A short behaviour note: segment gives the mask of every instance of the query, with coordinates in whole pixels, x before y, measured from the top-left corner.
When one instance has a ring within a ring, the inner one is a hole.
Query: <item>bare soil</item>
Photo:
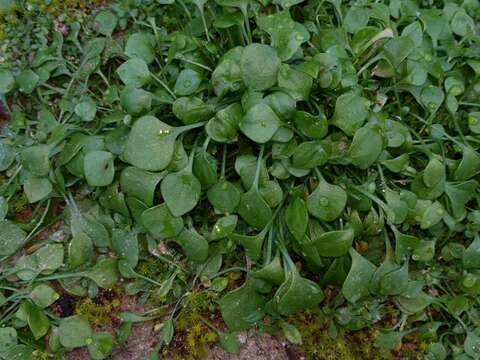
[[[263,333],[252,331],[248,332],[242,332],[238,334],[238,339],[242,346],[240,354],[237,355],[229,354],[219,347],[214,347],[205,360],[291,360],[300,359],[290,347],[286,340]],[[160,338],[160,333],[158,330],[161,320],[156,321],[150,321],[134,324],[129,339],[124,343],[120,344],[115,347],[109,360],[141,360],[153,350],[157,344]],[[120,311],[141,312],[146,309],[137,304],[136,298],[132,296],[123,296]],[[66,355],[65,360],[91,360],[86,347],[85,347],[74,350]],[[96,331],[107,331],[113,333],[115,332],[115,326],[107,326],[96,329]]]
[[[302,358],[297,356],[294,351],[289,348],[287,343],[283,340],[264,333],[251,332],[249,333],[239,333],[239,339],[242,344],[241,352],[237,355],[227,353],[222,349],[218,347],[213,348],[205,360],[299,360]],[[141,360],[153,350],[159,338],[159,334],[155,331],[153,322],[146,322],[133,326],[131,336],[127,342],[116,347],[109,359],[114,360]],[[90,358],[86,348],[79,348],[66,355],[66,360],[89,360]]]

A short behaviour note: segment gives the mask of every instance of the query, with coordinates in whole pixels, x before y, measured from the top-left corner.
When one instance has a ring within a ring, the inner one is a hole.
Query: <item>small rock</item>
[[[237,337],[238,341],[242,344],[245,344],[247,341],[248,336],[247,335],[245,332],[240,332],[242,333],[239,333]]]

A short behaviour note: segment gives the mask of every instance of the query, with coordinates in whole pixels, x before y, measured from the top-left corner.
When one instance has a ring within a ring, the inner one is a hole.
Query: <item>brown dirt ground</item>
[[[241,351],[239,355],[234,355],[227,353],[222,349],[218,347],[213,348],[205,360],[300,360],[300,358],[290,349],[286,340],[263,333],[252,331],[247,332],[242,332],[238,334],[238,339],[242,346]],[[115,347],[109,360],[141,360],[153,350],[157,343],[160,337],[160,333],[156,329],[156,325],[161,323],[161,320],[134,324],[129,339],[124,343],[120,344]],[[137,304],[135,297],[129,296],[123,296],[120,311],[142,312],[144,309]],[[90,360],[87,347],[76,349],[65,356],[65,360]],[[104,331],[115,332],[113,326],[96,329],[98,331]],[[173,360],[171,359],[161,359],[164,360]]]
[[[205,360],[301,360],[294,352],[289,350],[285,341],[264,333],[252,332],[249,333],[240,333],[238,336],[242,346],[241,351],[239,355],[228,354],[222,349],[217,347],[212,349],[210,353]],[[112,360],[141,360],[152,351],[159,337],[157,332],[155,332],[153,321],[140,324],[134,325],[130,338],[127,342],[116,347],[109,359]],[[81,348],[73,351],[66,355],[65,360],[89,360],[90,358],[86,348]]]

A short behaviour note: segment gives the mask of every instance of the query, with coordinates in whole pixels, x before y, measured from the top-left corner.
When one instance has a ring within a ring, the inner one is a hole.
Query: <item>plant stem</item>
[[[173,91],[168,87],[168,85],[155,75],[152,72],[151,74],[152,78],[154,78],[175,100],[177,98]]]
[[[262,143],[260,150],[259,156],[258,157],[255,175],[254,181],[252,185],[252,188],[258,189],[259,180],[262,162],[263,155],[264,151],[264,146]]]
[[[227,158],[227,144],[224,144],[223,147],[222,159],[221,172],[221,179],[225,179],[226,162]]]

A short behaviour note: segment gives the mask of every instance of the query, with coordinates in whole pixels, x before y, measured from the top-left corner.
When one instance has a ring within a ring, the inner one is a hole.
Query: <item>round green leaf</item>
[[[243,286],[228,293],[219,300],[220,309],[223,319],[231,331],[237,331],[244,330],[250,327],[254,324],[262,319],[264,314],[264,306],[266,301],[264,297],[256,292],[254,286],[251,282],[247,281]]]
[[[139,88],[149,82],[150,78],[150,72],[147,65],[143,59],[137,58],[132,58],[123,63],[120,67],[117,68],[116,72],[119,77],[125,85]]]
[[[120,102],[124,110],[129,114],[133,116],[138,116],[150,110],[152,102],[152,94],[142,89],[139,89],[132,86],[126,86],[122,91],[120,97]]]
[[[244,48],[241,60],[241,71],[243,80],[248,87],[253,90],[265,90],[275,85],[281,62],[273,48],[267,45],[259,44],[251,44]]]
[[[71,316],[60,320],[58,331],[59,339],[61,344],[68,349],[71,349],[81,347],[87,345],[87,340],[90,340],[92,335],[92,331],[88,322],[88,321],[83,319],[78,316]]]
[[[249,191],[242,194],[240,200],[237,211],[242,218],[250,225],[258,229],[263,229],[271,218],[272,216],[272,212],[270,208],[259,192],[256,188],[252,187]]]
[[[322,146],[318,141],[310,141],[301,143],[294,151],[292,158],[292,165],[297,168],[306,169],[312,169],[325,164],[328,159],[328,155]]]
[[[296,269],[292,269],[287,276],[284,282],[280,286],[274,296],[274,300],[276,304],[278,312],[283,315],[290,315],[294,313],[315,307],[323,300],[324,295],[319,285],[312,281],[301,276]]]
[[[297,197],[287,206],[285,213],[285,220],[288,228],[297,241],[302,241],[307,229],[309,216],[308,215],[308,210],[305,201],[301,198]]]
[[[278,129],[280,125],[280,120],[271,108],[265,104],[261,103],[252,107],[245,115],[240,122],[239,126],[243,133],[253,141],[260,143],[264,143],[270,140]]]
[[[209,201],[214,207],[218,211],[226,214],[233,213],[238,205],[240,201],[241,194],[240,190],[236,186],[229,182],[225,180],[221,180],[218,182],[208,190],[207,195]]]
[[[27,70],[24,70],[17,76],[16,81],[20,91],[26,94],[29,94],[33,92],[33,91],[36,87],[38,83],[40,78],[39,77],[34,71],[30,69],[25,69]]]
[[[199,234],[193,229],[185,229],[178,234],[175,240],[182,248],[185,254],[188,259],[195,262],[202,263],[208,258],[208,253],[209,247],[208,243],[204,237]]]
[[[24,245],[26,238],[26,234],[23,230],[13,223],[7,220],[2,220],[4,221],[0,221],[0,257],[8,256],[13,254]]]
[[[201,192],[201,185],[198,179],[188,170],[184,170],[180,172],[168,174],[163,180],[160,186],[162,195],[169,209],[174,216],[181,216],[193,209],[199,201]]]
[[[342,286],[342,293],[347,300],[353,303],[357,301],[361,298],[369,294],[368,286],[366,286],[370,281],[376,269],[376,267],[352,248],[350,252],[352,259],[352,264],[349,272]]]
[[[216,95],[221,97],[230,92],[234,92],[239,90],[243,87],[243,82],[240,63],[244,47],[236,47],[229,50],[222,58],[215,69],[212,74],[211,81]]]
[[[350,136],[353,136],[356,130],[357,130],[362,126],[368,115],[368,100],[359,95],[354,92],[349,92],[340,96],[339,96],[336,102],[334,115],[331,121],[332,124],[340,128],[345,133]]]
[[[94,20],[94,27],[97,32],[103,35],[107,36],[111,36],[117,25],[118,20],[115,14],[108,10],[103,10],[97,14]]]
[[[41,144],[28,147],[23,150],[21,154],[21,161],[24,168],[33,174],[41,177],[49,174],[50,168],[50,163],[49,158],[50,156],[51,146]]]
[[[295,126],[303,135],[315,139],[320,139],[327,135],[328,129],[328,125],[326,117],[323,113],[317,116],[313,116],[313,115],[307,112],[301,111],[296,111],[294,116],[294,120]]]
[[[105,151],[90,151],[85,155],[84,162],[84,172],[87,183],[91,186],[106,186],[112,183],[114,178],[115,169],[114,168],[114,159],[113,155],[109,152]]]
[[[221,110],[217,112],[216,116],[210,119],[206,125],[206,130],[208,135],[215,141],[221,143],[229,143],[235,141],[237,137],[237,133],[240,122],[243,116],[243,111],[240,103],[234,103]]]
[[[153,204],[155,190],[158,184],[165,174],[161,173],[153,173],[131,166],[125,168],[122,172],[120,178],[120,183],[122,191],[129,196],[132,196],[137,198],[143,202],[148,206],[152,206]]]
[[[179,96],[186,96],[194,94],[198,88],[200,84],[202,79],[201,74],[191,69],[185,69],[180,72],[175,83],[174,90],[175,94]]]
[[[87,342],[88,351],[90,355],[92,360],[101,360],[105,359],[112,353],[113,347],[115,343],[115,339],[113,335],[107,332],[95,332],[92,336]]]
[[[86,276],[95,282],[99,286],[103,288],[112,288],[119,280],[120,276],[118,270],[117,259],[104,258],[99,260],[95,265],[86,272]]]
[[[48,178],[44,178],[32,176],[25,180],[24,185],[24,191],[27,197],[29,202],[32,203],[39,201],[45,198],[52,192],[53,188],[51,183]]]
[[[172,133],[173,128],[152,116],[144,116],[136,121],[133,126],[130,134],[128,138],[123,156],[126,161],[137,167],[145,170],[156,171],[165,169],[172,159],[174,151],[175,141],[175,137]],[[155,154],[155,156],[148,156],[145,154]]]
[[[91,262],[94,258],[94,250],[93,243],[90,237],[82,232],[81,233],[74,235],[71,240],[68,247],[68,255],[69,263],[71,268],[75,268],[80,266]]]
[[[352,164],[362,169],[367,169],[375,162],[383,150],[383,138],[378,132],[370,128],[362,127],[356,131],[348,152],[348,156]]]
[[[315,238],[314,243],[319,255],[327,257],[337,257],[342,256],[347,254],[352,245],[354,237],[354,229],[343,230],[331,231],[323,233],[319,237]]]
[[[12,146],[0,141],[0,171],[4,171],[8,169],[13,162],[15,158],[16,152]]]
[[[308,198],[307,201],[307,207],[310,214],[323,221],[332,221],[341,215],[346,204],[347,200],[347,194],[341,187],[322,181]]]
[[[172,110],[176,117],[180,119],[184,124],[191,124],[202,121],[206,121],[212,117],[214,109],[211,104],[205,104],[201,99],[197,97],[192,96],[190,97],[184,97],[178,98],[173,102]]]
[[[45,284],[39,284],[34,288],[30,294],[32,300],[38,307],[45,308],[49,306],[53,303],[59,298],[59,294],[50,286]]]
[[[181,217],[175,217],[170,211],[166,204],[162,204],[151,208],[144,211],[141,216],[142,222],[145,227],[149,232],[153,236],[161,239],[172,238],[178,235],[183,228],[183,221]]]
[[[15,86],[15,80],[10,70],[4,69],[0,69],[0,94],[6,94],[13,90]]]
[[[153,46],[154,44],[154,40],[152,35],[145,33],[134,33],[128,37],[125,47],[125,53],[128,57],[133,58],[139,58],[144,60],[148,64],[152,63],[155,59],[155,54]]]

